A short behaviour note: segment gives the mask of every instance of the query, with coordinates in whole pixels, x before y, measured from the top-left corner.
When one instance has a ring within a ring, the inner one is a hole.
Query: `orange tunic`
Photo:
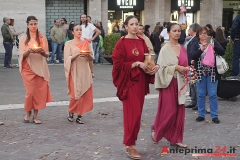
[[[37,110],[45,108],[47,102],[52,102],[52,97],[50,93],[49,85],[48,84],[50,80],[50,76],[48,68],[46,61],[46,58],[37,53],[30,53],[28,57],[24,58],[23,57],[23,53],[29,49],[27,48],[33,48],[34,44],[38,45],[37,44],[37,42],[33,39],[30,40],[27,47],[24,43],[26,39],[26,36],[24,36],[20,39],[19,48],[19,67],[20,71],[26,91],[24,106],[25,111],[31,111],[32,109]],[[41,35],[40,39],[41,43],[40,45],[48,54],[48,46],[46,38]]]
[[[79,115],[81,115],[93,109],[93,99],[92,82],[93,82],[90,68],[88,59],[84,57],[77,57],[73,62],[71,61],[73,56],[79,54],[80,54],[80,49],[74,44],[72,40],[66,43],[64,49],[64,66],[66,79],[68,87],[68,95],[70,98],[69,110],[68,108],[69,113],[76,113]],[[89,43],[84,40],[85,41],[79,42],[83,44],[88,44],[89,48]],[[81,50],[86,50],[86,48],[85,48]],[[84,45],[80,45],[80,47],[82,46]]]

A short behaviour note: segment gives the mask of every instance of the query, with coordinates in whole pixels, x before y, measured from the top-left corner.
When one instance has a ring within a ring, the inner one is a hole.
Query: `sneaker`
[[[192,108],[196,106],[196,104],[189,103],[191,104],[188,105],[184,107],[187,108]]]
[[[191,109],[193,110],[198,110],[198,106],[196,106]]]
[[[50,61],[50,57],[49,57],[46,59],[48,63]]]
[[[55,63],[58,64],[59,64],[59,60],[56,60]]]
[[[19,65],[17,64],[14,66],[17,68],[19,68]]]
[[[212,121],[213,123],[218,124],[220,123],[220,120],[217,118],[213,118]]]
[[[226,77],[226,80],[240,80],[240,77],[238,76],[229,76],[231,77]]]
[[[198,116],[200,117],[196,118],[197,123],[198,122],[201,122],[205,120],[205,118]]]

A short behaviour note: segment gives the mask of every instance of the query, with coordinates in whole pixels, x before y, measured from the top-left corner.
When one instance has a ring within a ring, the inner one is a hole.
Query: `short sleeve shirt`
[[[81,25],[82,29],[82,37],[87,39],[91,39],[93,37],[94,31],[96,28],[93,24],[89,23],[88,24],[86,28],[85,25]]]
[[[163,29],[163,30],[160,35],[161,36],[164,38],[164,42],[165,40],[169,40],[169,36],[167,32],[167,28]]]

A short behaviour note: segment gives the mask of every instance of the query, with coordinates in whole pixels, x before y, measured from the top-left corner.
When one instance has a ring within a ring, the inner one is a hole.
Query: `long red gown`
[[[157,142],[161,140],[163,137],[167,139],[171,144],[180,143],[182,143],[183,139],[184,126],[185,110],[185,106],[183,105],[179,105],[178,102],[178,88],[177,79],[173,78],[171,82],[167,88],[160,89],[159,96],[158,105],[158,109],[156,117],[154,122],[153,129],[155,132],[155,137]],[[179,56],[178,59],[179,60],[178,64],[182,66],[187,66],[188,64],[187,57],[185,52],[182,48]]]
[[[124,136],[123,144],[127,146],[135,145],[140,127],[142,110],[144,102],[144,98],[147,93],[149,93],[149,82],[153,83],[153,75],[152,77],[144,73],[144,71],[138,67],[132,69],[131,64],[137,61],[144,62],[144,53],[148,53],[148,50],[144,40],[142,38],[136,39],[130,39],[123,37],[118,42],[115,47],[115,49],[112,57],[113,59],[113,82],[117,89],[117,95],[123,104]],[[140,55],[135,56],[132,52],[135,45],[138,50]]]

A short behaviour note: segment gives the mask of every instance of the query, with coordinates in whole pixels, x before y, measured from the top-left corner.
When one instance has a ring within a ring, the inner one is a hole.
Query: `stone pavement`
[[[5,125],[0,126],[0,160],[35,160],[39,159],[44,160],[95,160],[124,160],[129,159],[126,155],[122,144],[123,132],[122,111],[121,102],[98,102],[94,103],[94,110],[84,115],[83,119],[86,123],[82,125],[67,122],[67,106],[63,105],[59,105],[48,107],[40,112],[39,117],[44,124],[39,125],[22,123],[24,115],[23,109],[0,110],[0,121],[4,121]],[[219,114],[220,124],[214,124],[210,122],[210,115],[206,115],[206,122],[195,122],[198,113],[186,108],[186,114],[184,138],[184,142],[191,148],[197,147],[200,148],[211,148],[215,149],[218,146],[237,147],[237,157],[200,157],[200,160],[240,160],[240,101],[233,102],[229,100],[219,99]],[[150,127],[154,119],[157,109],[157,98],[151,99],[146,98],[142,116],[142,123],[137,142],[137,148],[143,160],[177,160],[181,159],[186,160],[192,160],[196,158],[191,155],[175,154],[160,155],[163,145],[172,148],[164,138],[159,144],[153,144],[150,135]],[[0,66],[0,105],[23,103],[25,91],[17,68],[5,70]],[[94,98],[99,98],[114,97],[116,91],[111,80],[111,65],[106,64],[95,66],[94,91]],[[63,69],[63,65],[49,65],[51,76],[51,91],[55,101],[69,100],[66,94],[66,86]],[[151,94],[157,94],[151,85]]]

